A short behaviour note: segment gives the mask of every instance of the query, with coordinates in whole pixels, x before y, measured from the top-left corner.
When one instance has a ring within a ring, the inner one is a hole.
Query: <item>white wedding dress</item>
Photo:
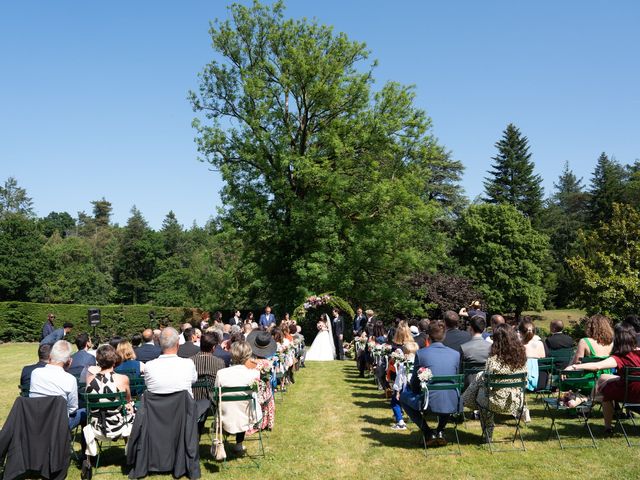
[[[335,360],[335,347],[331,330],[331,321],[323,321],[327,326],[326,328],[319,331],[311,346],[306,352],[305,361],[330,361]]]

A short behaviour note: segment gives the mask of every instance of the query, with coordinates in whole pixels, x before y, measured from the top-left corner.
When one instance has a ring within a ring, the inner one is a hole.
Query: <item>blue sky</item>
[[[197,74],[213,56],[208,35],[208,20],[227,17],[226,1],[57,2],[52,1],[0,2],[0,181],[14,175],[33,198],[39,216],[52,211],[91,211],[90,201],[104,197],[114,204],[114,221],[124,224],[134,203],[156,229],[171,208],[183,224],[204,223],[219,205],[220,177],[197,159],[191,122],[194,115],[186,98],[188,90],[197,87]],[[546,1],[524,2],[502,1],[312,1],[288,1],[287,15],[313,17],[367,44],[380,64],[376,72],[377,86],[389,80],[416,85],[418,105],[432,117],[436,137],[467,167],[463,184],[470,199],[482,193],[482,182],[495,151],[494,144],[509,121],[515,123],[530,140],[533,157],[548,194],[565,161],[588,183],[596,159],[602,150],[629,164],[640,156],[640,1]]]

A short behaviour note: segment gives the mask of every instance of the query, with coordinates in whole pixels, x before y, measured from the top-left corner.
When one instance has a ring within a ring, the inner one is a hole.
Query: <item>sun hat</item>
[[[256,357],[264,358],[272,356],[276,352],[277,346],[275,341],[268,331],[255,330],[248,334],[246,340],[249,344],[253,353]]]
[[[419,331],[418,327],[414,325],[415,326],[411,326],[410,329],[412,335],[415,336],[419,335]]]

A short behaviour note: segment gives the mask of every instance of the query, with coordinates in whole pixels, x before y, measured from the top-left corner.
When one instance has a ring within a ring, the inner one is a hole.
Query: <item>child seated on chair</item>
[[[408,342],[403,345],[402,350],[399,349],[395,352],[401,352],[404,357],[402,361],[399,360],[400,356],[396,354],[394,359],[395,375],[395,380],[392,386],[392,393],[390,402],[394,417],[395,423],[391,428],[395,430],[406,430],[406,424],[403,417],[402,409],[400,403],[400,393],[410,381],[412,372],[412,366],[418,346],[416,342]]]

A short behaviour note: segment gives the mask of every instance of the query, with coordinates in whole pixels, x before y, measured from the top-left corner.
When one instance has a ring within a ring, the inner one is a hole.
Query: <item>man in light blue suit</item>
[[[461,411],[461,404],[460,393],[455,390],[435,391],[429,391],[428,411],[438,414],[439,419],[435,433],[424,420],[421,411],[421,404],[423,399],[418,372],[421,367],[429,368],[434,376],[449,375],[454,375],[459,373],[460,353],[443,345],[442,341],[445,337],[445,324],[440,321],[429,324],[429,336],[432,342],[430,346],[420,349],[416,354],[413,373],[410,385],[406,387],[401,396],[401,404],[410,418],[420,427],[428,446],[447,445],[443,433],[444,429],[449,420],[451,414]]]
[[[259,320],[259,324],[261,327],[268,328],[271,324],[275,325],[276,324],[276,320],[275,316],[271,312],[271,308],[272,307],[268,306],[265,308],[265,312],[261,315]]]

